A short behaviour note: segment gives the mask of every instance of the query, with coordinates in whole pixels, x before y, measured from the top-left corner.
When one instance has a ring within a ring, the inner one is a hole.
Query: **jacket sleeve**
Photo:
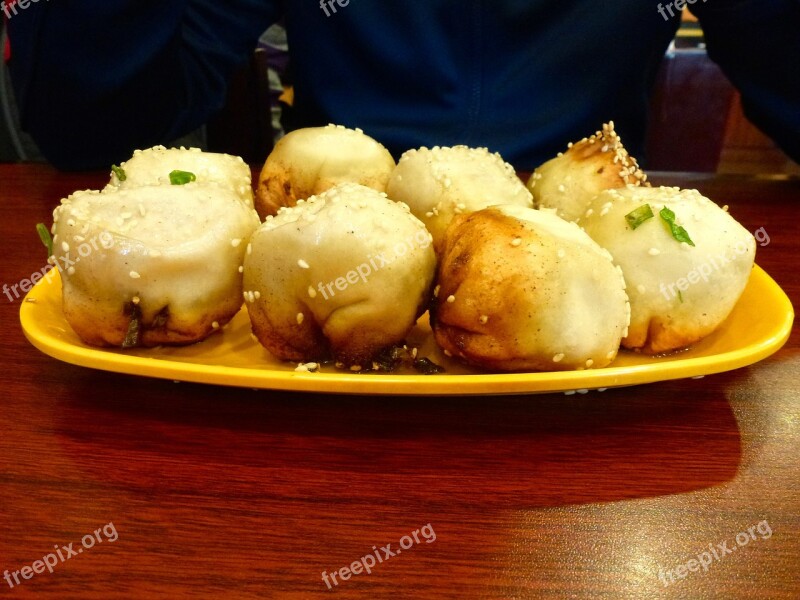
[[[740,92],[745,115],[773,140],[794,160],[800,163],[800,0],[696,0],[689,7],[700,21],[705,34],[709,56],[717,63]]]
[[[83,0],[79,2],[63,0],[30,4],[8,21],[12,55],[9,65],[24,128],[32,135],[46,158],[61,169],[101,168],[129,157],[133,149],[166,143],[199,127],[223,105],[230,76],[255,48],[259,35],[279,17],[281,0]]]

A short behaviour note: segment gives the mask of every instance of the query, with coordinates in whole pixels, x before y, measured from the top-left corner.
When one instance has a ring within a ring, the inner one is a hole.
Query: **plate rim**
[[[712,355],[672,360],[655,363],[573,371],[449,374],[445,376],[396,374],[364,374],[341,372],[323,372],[311,373],[283,370],[248,368],[207,363],[197,363],[125,354],[119,351],[76,345],[52,336],[41,328],[35,318],[36,308],[35,293],[54,293],[47,286],[60,286],[60,276],[40,280],[26,295],[20,307],[20,322],[25,336],[33,346],[48,356],[69,364],[117,373],[196,383],[284,391],[355,395],[395,396],[408,395],[453,396],[536,394],[629,386],[709,375],[741,368],[761,361],[779,350],[790,337],[795,311],[784,290],[759,265],[754,265],[747,287],[751,285],[754,277],[763,278],[763,283],[772,289],[774,298],[782,306],[780,323],[776,318],[769,336],[743,347]]]

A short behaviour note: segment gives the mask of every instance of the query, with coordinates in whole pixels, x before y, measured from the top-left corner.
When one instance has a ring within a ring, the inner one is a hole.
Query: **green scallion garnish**
[[[53,241],[50,232],[47,228],[43,223],[37,223],[36,228],[37,232],[43,244],[46,248],[48,253],[48,260],[53,254]]]
[[[692,246],[696,246],[689,236],[689,235],[683,227],[675,223],[675,213],[667,207],[665,205],[659,213],[661,217],[668,225],[674,239],[679,242],[686,243]]]
[[[126,174],[123,168],[117,165],[112,165],[111,168],[112,172],[117,178],[119,182],[124,182],[127,178]]]
[[[196,181],[196,177],[194,173],[186,171],[174,170],[169,174],[169,178],[172,185],[184,185],[191,182]]]
[[[644,204],[625,215],[625,219],[633,230],[634,230],[648,220],[655,217],[649,204]]]

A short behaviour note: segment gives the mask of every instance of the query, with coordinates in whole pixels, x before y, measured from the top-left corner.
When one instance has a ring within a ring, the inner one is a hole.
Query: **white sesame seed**
[[[484,324],[488,323],[489,317],[486,315],[481,315],[479,319],[480,324]]]
[[[65,241],[63,241],[62,240],[61,247],[64,252],[68,252],[70,248],[69,244]]]
[[[589,368],[594,364],[594,363],[593,359],[588,359],[585,363],[586,367]]]
[[[231,246],[235,248],[239,246],[242,240],[237,238],[231,240]]]
[[[449,295],[446,301],[448,302],[446,303],[454,303],[456,299],[454,295]]]
[[[212,324],[212,328],[216,330],[217,328],[218,330],[220,326],[218,322],[217,321],[213,321]]]
[[[130,271],[129,274],[129,275],[132,279],[136,279],[140,278],[140,274],[138,272],[134,271]]]
[[[566,191],[565,185],[561,184],[558,187],[558,191],[561,193],[565,193]]]
[[[301,325],[303,323],[304,319],[304,315],[302,312],[298,312],[296,316],[296,321],[298,325]]]
[[[70,266],[67,271],[68,275],[74,275],[75,271],[75,268],[72,266]]]
[[[302,259],[299,259],[297,263],[299,267],[305,269],[309,269],[310,267],[306,261]]]
[[[132,299],[132,303],[137,306],[140,302],[140,298],[138,296],[134,296]]]
[[[556,363],[561,362],[565,356],[565,354],[563,353],[559,353],[555,355],[554,355],[552,359],[553,362]]]
[[[248,243],[248,245],[246,249],[246,253],[249,255],[253,254],[252,253],[252,244],[250,243]]]
[[[241,273],[243,273],[244,269],[243,265],[240,265],[238,268],[238,272]]]
[[[448,350],[446,349],[442,352],[448,357],[452,357],[452,353]]]
[[[517,237],[512,240],[511,244],[513,247],[517,247],[521,245],[522,241],[521,238]]]
[[[260,291],[257,290],[253,292],[253,295],[256,300],[259,299],[260,299],[261,295]]]
[[[311,286],[309,286],[307,291],[309,296],[309,297],[314,298],[317,296],[317,293],[315,289]]]
[[[362,369],[363,368],[359,365],[354,365],[350,367],[350,371],[355,372],[360,372]]]
[[[434,297],[438,297],[438,296],[440,289],[441,286],[440,285],[436,285],[434,289],[433,294]]]

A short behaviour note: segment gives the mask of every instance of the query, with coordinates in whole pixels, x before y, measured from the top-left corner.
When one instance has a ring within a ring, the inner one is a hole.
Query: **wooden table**
[[[761,363],[726,374],[578,395],[551,394],[510,397],[352,397],[234,389],[140,378],[75,367],[42,355],[23,338],[18,319],[19,302],[2,297],[0,479],[0,571],[8,570],[11,584],[0,580],[5,598],[309,598],[330,596],[368,598],[797,598],[800,591],[800,337],[795,333],[781,351]],[[730,209],[750,231],[765,227],[772,243],[758,251],[758,263],[779,282],[796,305],[800,299],[800,181],[664,176],[657,180],[697,187]],[[106,174],[61,174],[45,166],[0,166],[2,282],[13,284],[40,268],[45,254],[34,230],[63,196],[76,189],[102,186]],[[41,560],[51,552],[52,574]]]

